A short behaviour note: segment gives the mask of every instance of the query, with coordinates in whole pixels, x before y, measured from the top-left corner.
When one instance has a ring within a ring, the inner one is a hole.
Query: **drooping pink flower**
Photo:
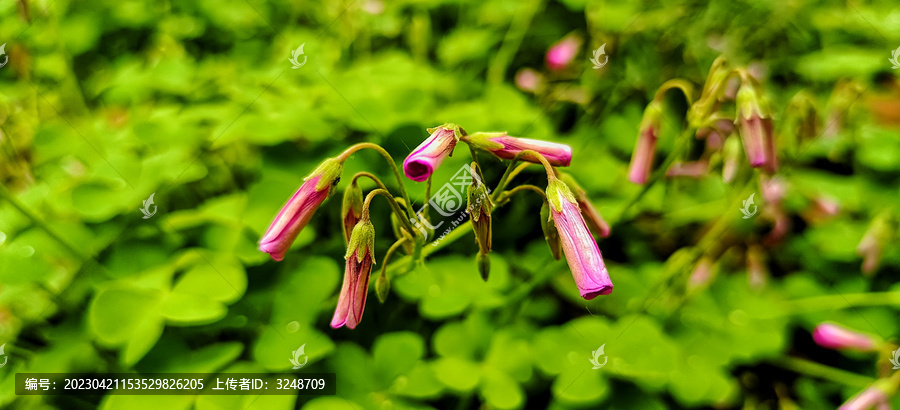
[[[403,167],[405,175],[414,181],[419,182],[425,181],[438,168],[445,158],[450,157],[462,132],[460,128],[453,124],[445,124],[438,127],[428,129],[430,136],[423,142],[411,153],[406,158],[403,163]]]
[[[551,46],[546,53],[546,63],[549,69],[555,71],[563,70],[571,64],[578,52],[582,44],[581,38],[574,35],[568,35]]]
[[[346,325],[349,329],[354,329],[360,322],[363,315],[368,291],[368,285],[372,269],[375,263],[374,254],[374,241],[375,233],[374,228],[367,216],[354,227],[345,257],[346,261],[345,272],[341,290],[335,312],[330,325],[334,328],[339,328]]]
[[[259,250],[269,254],[275,261],[281,261],[293,242],[321,204],[329,195],[335,181],[340,175],[342,168],[340,160],[332,158],[325,161],[309,175],[305,178],[304,182],[278,213],[259,242]]]
[[[560,167],[569,166],[572,156],[572,149],[569,145],[539,140],[507,136],[506,132],[479,132],[467,137],[466,140],[475,147],[489,152],[502,159],[512,159],[518,154],[527,150],[537,152],[546,158],[550,165]],[[519,160],[535,163],[540,163],[539,159],[535,156],[528,154],[522,156]]]
[[[826,348],[843,350],[848,349],[860,351],[874,351],[877,347],[875,341],[869,336],[865,334],[853,331],[837,324],[829,323],[824,323],[817,326],[813,333],[813,339],[819,345]]]
[[[605,295],[612,292],[613,286],[598,246],[596,242],[590,233],[575,198],[567,186],[559,180],[554,178],[549,183],[546,191],[547,199],[550,204],[551,217],[559,234],[560,243],[576,284],[582,297],[587,300],[592,299],[599,295]]]
[[[705,160],[697,160],[699,161],[674,162],[666,172],[666,177],[682,177],[701,178],[708,174],[709,163]]]

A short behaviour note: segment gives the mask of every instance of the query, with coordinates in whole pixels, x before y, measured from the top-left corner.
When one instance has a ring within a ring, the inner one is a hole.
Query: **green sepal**
[[[345,260],[349,258],[356,252],[358,262],[362,262],[365,254],[370,252],[372,259],[373,266],[375,263],[374,251],[375,229],[366,216],[365,219],[359,221],[353,229],[345,256]]]
[[[555,178],[549,181],[548,186],[545,192],[550,205],[555,212],[562,212],[562,200],[566,200],[576,205],[577,207],[577,201],[570,189],[565,183],[558,179]]]
[[[343,162],[337,158],[329,158],[324,161],[303,180],[305,181],[320,175],[321,178],[316,185],[316,191],[327,189],[335,183],[339,178],[343,169]]]

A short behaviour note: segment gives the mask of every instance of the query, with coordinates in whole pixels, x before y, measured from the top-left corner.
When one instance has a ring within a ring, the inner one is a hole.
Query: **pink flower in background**
[[[654,159],[657,140],[657,129],[651,127],[643,130],[639,136],[635,147],[629,167],[628,179],[633,183],[638,184],[645,184],[649,178]]]
[[[861,351],[874,351],[877,347],[875,341],[869,336],[865,334],[853,331],[839,325],[830,323],[824,323],[817,326],[813,333],[813,339],[820,346],[831,349],[849,349]]]
[[[582,39],[574,35],[570,35],[565,37],[550,47],[546,54],[546,63],[549,68],[554,71],[562,70],[569,66],[577,54],[582,44]]]
[[[839,407],[839,410],[868,410],[873,408],[877,408],[877,410],[890,410],[891,408],[889,402],[890,396],[876,385],[868,388],[859,394],[855,396]]]
[[[427,180],[430,175],[434,172],[447,157],[451,156],[454,148],[459,139],[460,131],[459,127],[451,124],[446,124],[435,128],[427,129],[432,134],[423,142],[410,154],[406,158],[403,163],[404,174],[413,181],[420,182]]]
[[[318,208],[329,195],[335,180],[339,177],[342,167],[340,160],[333,158],[325,161],[305,179],[300,187],[288,201],[274,219],[259,243],[259,250],[269,254],[275,261],[281,261],[287,251]]]
[[[534,93],[543,85],[543,79],[540,73],[530,68],[523,68],[518,71],[515,77],[515,83],[518,88],[527,92]]]
[[[561,245],[574,279],[582,297],[587,300],[592,299],[599,295],[605,295],[612,292],[613,286],[598,246],[596,242],[590,233],[575,199],[572,193],[566,185],[557,179],[552,179],[546,191],[547,199],[550,204],[551,217],[558,232]]]

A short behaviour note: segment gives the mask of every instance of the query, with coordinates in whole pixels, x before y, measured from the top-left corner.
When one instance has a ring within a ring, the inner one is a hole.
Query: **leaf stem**
[[[345,161],[352,154],[362,149],[371,149],[376,151],[382,155],[388,162],[396,178],[400,192],[405,202],[405,207],[410,220],[415,220],[416,216],[412,210],[412,203],[405,188],[403,179],[397,166],[390,154],[382,147],[373,143],[358,143],[348,148],[340,154],[338,158],[342,161]],[[416,235],[412,231],[411,234]],[[407,219],[407,224],[410,222]]]

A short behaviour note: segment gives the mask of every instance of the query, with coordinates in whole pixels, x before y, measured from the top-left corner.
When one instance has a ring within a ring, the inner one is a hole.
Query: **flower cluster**
[[[609,226],[571,175],[559,172],[556,167],[569,167],[573,151],[568,145],[545,141],[514,137],[504,132],[482,132],[470,134],[453,123],[428,129],[429,136],[407,156],[401,166],[406,177],[417,182],[427,181],[441,164],[450,157],[459,141],[469,145],[474,160],[471,165],[472,181],[466,192],[468,205],[466,209],[479,250],[475,266],[486,281],[489,274],[492,236],[491,215],[494,209],[508,202],[513,194],[528,190],[538,192],[545,200],[540,216],[545,237],[555,258],[559,260],[562,249],[581,296],[586,299],[611,293],[613,286],[597,243],[590,231],[602,237],[610,235]],[[395,196],[373,173],[361,172],[354,175],[344,193],[342,204],[342,234],[347,244],[344,278],[331,326],[355,328],[362,319],[371,274],[375,264],[375,228],[370,217],[369,208],[374,197],[381,195],[387,198],[392,210],[391,221],[396,240],[384,256],[381,273],[376,280],[375,288],[380,301],[384,301],[389,289],[386,264],[395,251],[405,251],[414,262],[422,258],[422,248],[434,235],[426,206],[423,213],[414,211],[395,163],[389,154],[377,144],[361,143],[350,147],[336,157],[327,159],[313,171],[276,216],[259,243],[259,249],[278,261],[283,259],[294,241],[321,204],[335,192],[345,162],[351,154],[361,149],[374,149],[386,158],[394,171],[400,196]],[[547,174],[547,188],[543,189],[532,185],[520,185],[511,189],[506,189],[513,166],[520,161],[542,165]],[[498,159],[511,161],[507,172],[493,192],[486,187],[476,152],[485,152]],[[370,178],[378,187],[365,195],[358,182],[360,178]]]

